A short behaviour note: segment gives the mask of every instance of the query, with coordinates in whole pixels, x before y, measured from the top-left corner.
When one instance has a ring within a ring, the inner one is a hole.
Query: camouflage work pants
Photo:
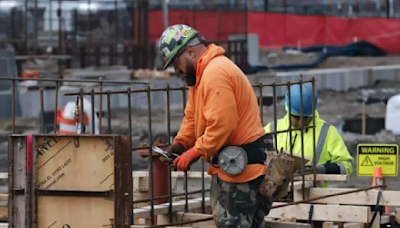
[[[264,217],[268,214],[272,206],[272,202],[258,192],[259,186],[265,176],[261,176],[254,180],[244,183],[229,183],[221,180],[216,173],[212,178],[210,194],[210,201],[213,213],[214,220],[218,228],[258,228],[265,227]]]

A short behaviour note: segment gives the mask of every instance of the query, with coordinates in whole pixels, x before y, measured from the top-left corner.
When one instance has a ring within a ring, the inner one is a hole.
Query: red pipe
[[[152,153],[153,171],[153,197],[169,195],[168,194],[168,165],[160,161],[159,159],[161,155],[153,151]],[[140,150],[139,152],[142,157],[148,157],[148,167],[150,167],[150,161],[149,152],[146,148],[146,150]],[[162,204],[168,202],[168,199],[160,199],[158,200],[154,200],[154,205]],[[148,186],[149,190],[148,192],[149,198],[151,197],[150,184],[150,180],[148,180]],[[157,217],[154,218],[155,226],[157,223]],[[159,147],[164,150],[167,148],[165,147]],[[150,173],[148,173],[148,178],[150,178]],[[152,225],[151,221],[149,221],[149,225]],[[147,171],[150,172],[150,169]],[[151,201],[148,203],[151,204]]]

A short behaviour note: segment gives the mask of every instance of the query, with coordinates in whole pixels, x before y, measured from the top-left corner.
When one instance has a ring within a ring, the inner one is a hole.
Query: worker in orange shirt
[[[265,226],[264,218],[271,209],[272,201],[259,193],[258,189],[266,173],[266,168],[265,164],[266,156],[265,150],[273,147],[272,143],[273,139],[265,133],[259,115],[257,100],[251,85],[246,76],[237,65],[224,55],[225,51],[222,47],[212,44],[205,46],[203,37],[199,37],[197,30],[185,25],[179,24],[167,28],[160,37],[159,48],[166,62],[164,69],[171,65],[174,66],[176,72],[182,74],[189,89],[188,101],[185,110],[185,115],[180,129],[171,146],[166,149],[170,158],[174,153],[181,154],[173,162],[174,166],[183,171],[187,171],[191,164],[201,158],[211,164],[207,171],[212,177],[210,196],[211,205],[215,222],[218,227],[237,227],[248,228]]]

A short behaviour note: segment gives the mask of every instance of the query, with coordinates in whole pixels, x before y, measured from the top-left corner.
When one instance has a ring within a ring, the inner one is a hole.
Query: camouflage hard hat
[[[198,36],[198,31],[186,25],[182,24],[178,24],[169,27],[163,32],[159,40],[159,49],[165,61],[164,70],[169,66],[172,60],[179,52],[185,48],[189,41]]]

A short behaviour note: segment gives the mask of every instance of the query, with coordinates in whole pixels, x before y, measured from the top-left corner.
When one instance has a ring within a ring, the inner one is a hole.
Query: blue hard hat
[[[303,104],[303,116],[311,116],[313,112],[313,103],[312,84],[311,82],[307,82],[302,84]],[[301,114],[301,107],[300,88],[300,84],[296,84],[291,86],[290,90],[291,96],[291,114],[294,114],[300,116]],[[317,107],[318,96],[316,88],[314,87],[314,94],[315,110]],[[288,93],[287,91],[285,98],[285,104],[288,111],[289,106],[289,102]]]

